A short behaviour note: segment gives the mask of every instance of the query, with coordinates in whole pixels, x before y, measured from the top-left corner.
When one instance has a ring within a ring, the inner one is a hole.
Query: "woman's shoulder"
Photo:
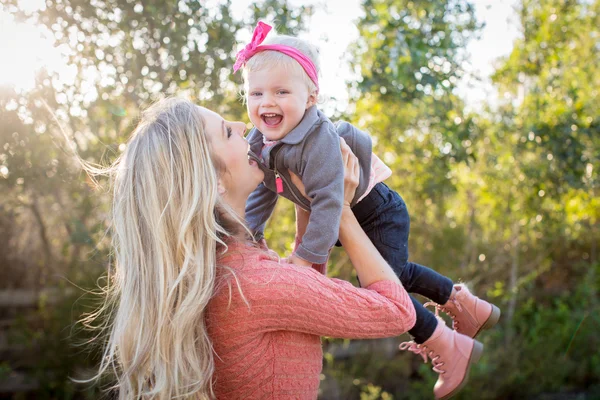
[[[280,259],[275,252],[250,244],[228,243],[228,247],[218,255],[218,273],[216,290],[212,303],[213,307],[224,306],[228,309],[231,302],[240,306],[249,302],[260,301],[271,297],[274,291],[280,291],[282,286],[296,285],[301,284],[309,286],[312,284],[311,273],[319,274],[311,268],[294,266]],[[240,290],[231,290],[236,288]]]
[[[231,276],[235,275],[239,282],[252,286],[256,284],[273,283],[279,281],[294,281],[298,280],[302,281],[306,279],[313,280],[313,274],[319,274],[311,268],[295,266],[284,261],[273,251],[255,244],[235,242],[233,243],[228,243],[228,247],[219,254],[218,263],[224,276]]]
[[[244,269],[270,265],[270,264],[279,262],[279,256],[273,251],[262,247],[257,243],[234,241],[236,240],[226,240],[224,246],[220,246],[217,250],[217,261],[219,265],[223,265],[238,269]]]

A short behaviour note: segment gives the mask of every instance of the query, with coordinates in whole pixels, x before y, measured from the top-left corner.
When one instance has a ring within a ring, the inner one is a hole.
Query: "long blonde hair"
[[[205,321],[205,309],[214,293],[217,275],[217,247],[234,226],[243,227],[243,223],[221,198],[217,191],[218,175],[224,171],[220,161],[212,156],[210,143],[199,108],[188,100],[172,98],[160,101],[145,111],[122,156],[111,169],[114,173],[114,194],[112,207],[115,266],[110,276],[106,303],[103,311],[112,310],[108,325],[108,337],[98,377],[113,368],[117,376],[117,387],[120,399],[213,398],[212,377],[215,366],[212,347]]]

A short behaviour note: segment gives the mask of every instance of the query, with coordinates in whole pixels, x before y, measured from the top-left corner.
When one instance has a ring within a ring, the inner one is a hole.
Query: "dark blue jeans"
[[[393,269],[408,292],[422,295],[439,304],[447,303],[453,287],[453,282],[448,278],[427,267],[409,261],[408,242],[410,226],[410,219],[406,205],[401,196],[383,183],[378,183],[365,198],[353,207],[353,211],[361,226],[383,257]],[[437,321],[433,313],[428,310],[418,301],[411,296],[412,301],[415,307],[417,317],[416,324],[409,332],[417,343],[422,343],[431,337],[437,325]]]

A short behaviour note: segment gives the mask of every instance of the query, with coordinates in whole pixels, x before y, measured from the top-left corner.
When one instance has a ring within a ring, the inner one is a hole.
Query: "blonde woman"
[[[349,206],[358,182],[358,163],[345,144],[341,143],[346,169],[346,190],[340,237],[364,288],[357,288],[347,282],[328,278],[314,269],[287,264],[253,241],[244,221],[245,204],[249,194],[263,181],[263,173],[254,161],[249,160],[244,123],[226,121],[217,114],[183,99],[162,100],[145,111],[122,156],[111,170],[114,174],[114,194],[113,211],[116,261],[107,303],[113,310],[101,372],[114,368],[118,378],[119,399],[249,399],[316,398],[322,363],[320,336],[351,338],[373,338],[399,335],[415,325],[415,310],[401,283],[364,234]]]

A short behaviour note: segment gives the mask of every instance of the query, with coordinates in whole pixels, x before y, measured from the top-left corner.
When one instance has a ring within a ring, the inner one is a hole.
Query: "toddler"
[[[264,180],[250,197],[246,205],[246,220],[258,240],[262,237],[265,225],[273,210],[280,194],[311,213],[289,261],[302,265],[325,264],[330,250],[337,241],[343,201],[344,171],[339,143],[340,135],[351,148],[360,163],[360,181],[351,205],[353,212],[368,236],[396,273],[408,292],[418,293],[432,300],[436,307],[435,315],[412,297],[418,320],[410,332],[415,341],[400,344],[400,348],[421,355],[426,362],[430,356],[434,371],[440,374],[434,389],[435,398],[448,398],[456,393],[466,381],[470,365],[478,360],[484,346],[473,338],[482,330],[491,328],[499,320],[500,312],[497,307],[472,295],[464,285],[454,285],[450,279],[424,266],[408,261],[409,214],[402,198],[383,183],[392,172],[372,151],[372,143],[369,135],[346,122],[331,122],[316,106],[318,91],[318,52],[312,45],[300,39],[283,35],[270,37],[268,42],[262,44],[272,27],[259,21],[251,42],[238,53],[234,71],[243,68],[248,115],[254,126],[247,136],[250,147],[249,157],[258,162],[265,174]],[[293,183],[289,171],[300,176],[310,203]],[[453,317],[453,329],[449,328],[437,314],[439,309]]]

